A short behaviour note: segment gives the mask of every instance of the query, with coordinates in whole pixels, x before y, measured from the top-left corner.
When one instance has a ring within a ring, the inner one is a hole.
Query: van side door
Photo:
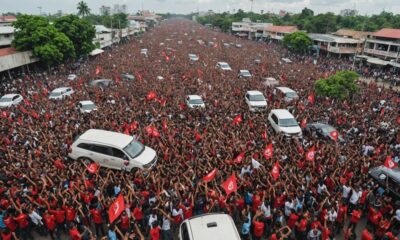
[[[125,162],[129,163],[129,159],[127,155],[122,151],[119,149],[112,147],[110,147],[110,153],[111,157],[109,163],[109,164],[113,166],[113,168],[120,169],[125,169],[126,167]]]

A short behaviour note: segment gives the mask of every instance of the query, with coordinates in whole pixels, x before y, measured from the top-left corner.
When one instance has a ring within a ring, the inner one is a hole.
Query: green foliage
[[[87,2],[80,1],[77,6],[78,12],[78,16],[84,17],[89,15],[91,10],[86,3]]]
[[[78,57],[85,55],[91,52],[95,47],[92,40],[95,36],[95,27],[85,20],[81,19],[74,15],[68,15],[59,18],[55,20],[54,25],[58,30],[66,35],[73,43],[75,50],[77,58]]]
[[[355,82],[359,77],[357,73],[353,71],[340,71],[326,79],[320,79],[315,82],[315,88],[317,95],[335,98],[341,99],[345,99],[350,97],[358,91],[358,87]]]
[[[15,38],[12,44],[18,50],[23,51],[32,50],[35,57],[37,57],[43,61],[46,65],[54,65],[75,58],[75,49],[72,42],[65,34],[61,32],[54,26],[49,24],[49,23],[44,17],[28,15],[22,15],[13,24],[18,30],[15,35]]]
[[[293,51],[301,53],[306,53],[311,45],[312,45],[312,41],[306,33],[301,31],[300,31],[285,35],[283,39],[283,44],[287,47]]]

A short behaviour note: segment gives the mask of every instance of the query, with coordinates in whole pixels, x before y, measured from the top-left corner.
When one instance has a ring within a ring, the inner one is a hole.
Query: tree
[[[358,91],[358,87],[355,82],[359,77],[357,73],[353,71],[340,71],[326,79],[320,79],[315,82],[315,88],[317,95],[334,98],[341,99],[345,99],[350,97]]]
[[[91,52],[96,47],[93,43],[93,38],[95,38],[95,27],[89,23],[89,22],[74,15],[68,15],[59,18],[55,20],[54,25],[58,30],[66,35],[73,43],[75,50],[76,56],[79,57],[87,54]]]
[[[75,51],[74,46],[70,39],[47,21],[44,17],[29,15],[21,15],[13,25],[18,30],[15,34],[15,38],[12,44],[17,50],[24,51],[32,50],[35,57],[37,57],[49,66],[54,65],[75,58]]]
[[[128,25],[128,15],[124,13],[117,13],[112,16],[115,28],[120,28],[118,29],[126,28]]]
[[[91,10],[86,3],[87,2],[81,1],[80,1],[77,6],[78,12],[78,16],[84,17],[89,15]]]
[[[312,45],[312,41],[306,33],[301,31],[298,31],[293,33],[285,35],[283,42],[284,45],[293,51],[301,53],[306,53],[311,45]]]

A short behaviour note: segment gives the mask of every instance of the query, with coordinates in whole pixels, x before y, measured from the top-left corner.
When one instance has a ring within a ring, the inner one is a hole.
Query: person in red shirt
[[[151,240],[159,240],[160,238],[160,227],[159,227],[157,222],[153,222],[150,231]]]
[[[105,232],[103,226],[102,209],[100,208],[93,208],[89,211],[92,217],[92,219],[95,225],[95,229],[96,233],[97,236],[101,237],[105,235]]]
[[[347,212],[348,208],[346,204],[345,205],[345,200],[343,200],[342,204],[340,204],[338,208],[336,221],[338,226],[337,225],[337,230],[343,229],[343,227],[347,217]]]
[[[10,240],[17,239],[17,237],[15,233],[16,232],[11,232],[10,230],[6,229],[7,230],[2,231],[0,235],[2,240]]]
[[[361,217],[362,212],[361,211],[357,205],[354,210],[351,212],[351,216],[350,221],[348,228],[353,228],[355,229],[357,224],[359,221]]]
[[[17,223],[18,224],[18,228],[17,232],[20,238],[25,239],[31,239],[33,240],[33,238],[31,234],[30,223],[28,219],[29,217],[25,211],[20,209],[20,214],[16,213],[14,219]]]
[[[262,238],[264,231],[265,224],[264,223],[260,218],[260,217],[262,214],[262,212],[261,211],[257,211],[253,218],[252,222],[253,224],[253,239],[258,240],[259,240]]]
[[[134,207],[133,212],[133,214],[132,214],[134,218],[140,227],[142,229],[143,229],[145,225],[143,215],[142,209],[140,205],[138,204]]]
[[[74,208],[73,209],[72,204],[65,204],[65,200],[64,202],[64,206],[63,204],[62,208],[65,212],[65,216],[66,222],[68,227],[70,227],[73,221],[75,220],[76,216],[76,212]]]
[[[375,233],[375,236],[379,238],[380,240],[383,237],[386,232],[390,227],[391,226],[390,221],[389,219],[384,217],[385,218],[382,218]]]
[[[361,240],[373,240],[374,238],[372,234],[368,229],[369,228],[367,228],[363,230],[361,236]]]
[[[295,213],[294,209],[292,209],[288,219],[287,221],[287,225],[292,229],[296,226],[296,223],[299,218],[299,216]]]
[[[296,221],[296,236],[298,236],[298,239],[306,239],[307,237],[307,232],[308,218],[306,214],[302,214],[304,215],[301,215],[298,221],[297,223]]]
[[[69,236],[70,236],[72,240],[82,240],[82,236],[85,234],[81,234],[78,230],[76,224],[73,223],[71,229],[69,231]]]
[[[6,212],[4,216],[3,221],[5,225],[11,232],[15,232],[17,228],[17,225],[13,217],[11,216]]]
[[[126,211],[123,211],[120,217],[119,224],[119,228],[123,234],[127,233],[129,231],[130,227],[130,220],[127,214],[126,215]]]
[[[43,216],[43,220],[47,228],[49,233],[52,240],[55,239],[54,232],[55,234],[56,226],[56,219],[54,215],[52,214],[47,210],[45,210],[45,214]],[[60,237],[58,230],[56,233],[57,235],[57,239],[61,238]]]

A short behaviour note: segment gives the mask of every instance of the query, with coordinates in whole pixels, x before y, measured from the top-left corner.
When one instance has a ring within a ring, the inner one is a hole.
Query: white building
[[[15,28],[10,26],[0,26],[0,48],[10,46],[12,42],[14,39],[14,34]]]
[[[259,38],[263,36],[264,29],[268,27],[274,25],[271,23],[253,22],[248,18],[243,18],[241,22],[233,22],[232,25],[232,34],[233,34],[240,37],[246,37],[250,39]]]

